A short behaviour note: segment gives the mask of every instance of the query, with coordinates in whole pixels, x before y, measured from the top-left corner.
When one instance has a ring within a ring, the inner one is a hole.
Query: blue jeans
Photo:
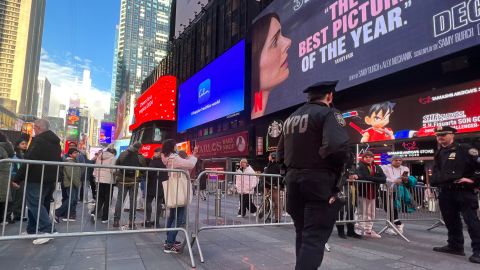
[[[70,194],[70,187],[64,187],[65,191],[66,199],[65,197],[63,201],[62,199],[62,204],[59,208],[55,210],[55,215],[58,217],[75,217],[76,215],[76,208],[78,201],[78,188],[72,185],[71,190],[71,197]],[[70,203],[70,214],[68,213],[68,209]]]
[[[186,208],[184,207],[179,207],[177,208],[172,208],[170,209],[170,213],[167,222],[167,228],[176,228],[184,226],[186,222]],[[167,244],[174,244],[178,233],[178,231],[168,231],[167,234]],[[174,221],[176,217],[176,225],[174,225]]]
[[[28,210],[28,221],[26,230],[28,234],[33,234],[37,233],[36,229],[37,223],[37,217],[38,219],[38,233],[46,233],[51,232],[52,226],[48,211],[49,207],[45,206],[50,204],[50,199],[54,191],[55,187],[53,183],[44,183],[43,187],[41,192],[41,187],[40,183],[26,183],[26,198]],[[40,213],[38,217],[37,215],[38,211],[40,208]]]

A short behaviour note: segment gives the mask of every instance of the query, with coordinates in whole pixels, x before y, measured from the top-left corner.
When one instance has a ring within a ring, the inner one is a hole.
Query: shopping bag
[[[170,172],[169,177],[167,181],[162,182],[164,192],[166,207],[169,208],[183,207],[188,205],[192,200],[193,195],[193,191],[190,182],[187,177],[185,173],[175,172]],[[173,159],[171,169],[173,169]]]

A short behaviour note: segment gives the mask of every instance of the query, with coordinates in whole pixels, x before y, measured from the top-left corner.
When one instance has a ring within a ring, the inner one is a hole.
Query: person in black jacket
[[[439,147],[434,159],[435,160],[431,182],[432,186],[438,187],[440,191],[439,198],[439,204],[443,219],[448,231],[448,241],[446,246],[438,247],[433,247],[433,251],[465,256],[464,247],[464,239],[462,222],[459,215],[461,214],[466,225],[471,239],[471,246],[474,254],[468,260],[473,263],[480,263],[480,222],[477,212],[479,207],[477,193],[474,191],[480,187],[480,179],[479,152],[477,148],[464,144],[460,144],[454,141],[454,134],[458,131],[454,128],[447,126],[435,128],[436,136]]]
[[[374,163],[374,153],[367,151],[363,154],[361,162],[357,166],[357,174],[351,176],[354,180],[368,181],[373,183],[365,183],[363,182],[357,183],[359,205],[358,206],[358,215],[360,220],[368,220],[365,222],[360,222],[359,226],[365,236],[375,238],[380,238],[382,237],[373,230],[373,220],[375,219],[376,203],[376,193],[378,188],[378,184],[382,184],[386,183],[386,177],[381,167]]]
[[[147,182],[146,214],[145,227],[160,226],[159,220],[162,213],[162,204],[164,200],[164,193],[163,189],[162,182],[168,180],[168,173],[164,171],[154,172],[156,171],[148,171]],[[166,167],[161,158],[161,147],[154,149],[154,155],[149,163],[149,167],[156,168],[166,168]],[[154,223],[151,221],[152,207],[152,202],[154,198],[156,201],[156,214]]]
[[[265,177],[265,190],[266,188],[265,194],[271,193],[273,205],[274,218],[273,223],[277,223],[281,220],[281,216],[283,207],[283,200],[281,200],[281,194],[284,188],[284,183],[282,178],[278,177]],[[264,171],[265,174],[280,174],[280,164],[276,160],[276,153],[270,153],[268,158],[269,162],[267,166]]]
[[[25,181],[27,186],[26,191],[26,198],[28,210],[28,222],[26,230],[28,234],[43,233],[47,233],[51,232],[52,224],[48,214],[51,199],[55,188],[55,184],[58,176],[57,171],[59,166],[47,165],[28,165],[28,175],[26,174],[27,170],[27,165],[23,164],[20,168],[14,180],[17,184]],[[44,119],[39,119],[34,122],[34,127],[35,137],[33,138],[29,147],[25,154],[25,159],[33,160],[46,161],[61,162],[61,149],[59,137],[49,129],[49,122]],[[38,209],[40,209],[40,215],[37,217]],[[38,220],[38,232],[36,229]]]
[[[287,169],[285,180],[287,188],[287,211],[293,219],[296,233],[296,264],[295,269],[317,269],[322,263],[325,245],[332,232],[338,212],[341,206],[341,201],[335,199],[338,192],[337,183],[341,176],[343,169],[348,157],[348,145],[349,138],[345,128],[346,124],[340,112],[333,107],[333,95],[337,81],[321,82],[306,89],[303,93],[308,93],[308,102],[299,108],[285,120],[277,151],[278,159]]]

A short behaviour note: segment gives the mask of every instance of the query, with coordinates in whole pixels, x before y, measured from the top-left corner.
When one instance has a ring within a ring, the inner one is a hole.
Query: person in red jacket
[[[386,177],[381,167],[374,163],[374,153],[368,151],[363,154],[361,161],[358,165],[357,170],[357,174],[352,175],[351,178],[358,180],[372,182],[370,183],[366,183],[362,182],[357,184],[358,190],[358,220],[365,220],[365,222],[359,222],[358,226],[366,237],[379,238],[382,237],[373,230],[373,220],[375,219],[376,201],[375,202],[378,184],[382,184],[386,183]]]

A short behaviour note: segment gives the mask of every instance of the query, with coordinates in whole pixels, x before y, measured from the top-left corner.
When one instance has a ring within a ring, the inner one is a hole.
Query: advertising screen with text
[[[441,126],[451,126],[457,129],[459,133],[464,133],[480,131],[480,80],[433,90],[416,95],[406,97],[375,104],[343,113],[343,116],[347,123],[347,127],[352,142],[356,143],[360,142],[364,143],[380,141],[407,139],[419,137],[434,136],[434,127]]]
[[[302,91],[316,82],[338,80],[337,91],[367,82],[480,44],[480,1],[475,0],[310,0],[274,1],[255,19],[250,32],[252,47],[251,63],[252,119],[266,115],[304,102],[306,98]]]
[[[133,130],[146,122],[158,120],[173,121],[175,120],[176,93],[176,77],[172,76],[161,76],[158,80],[139,97],[134,108],[135,123],[130,126],[130,130]]]
[[[211,63],[197,73],[185,82],[179,87],[178,108],[178,123],[177,130],[181,132],[193,127],[218,119],[243,110],[244,108],[244,84],[245,62],[245,41],[242,40]]]

